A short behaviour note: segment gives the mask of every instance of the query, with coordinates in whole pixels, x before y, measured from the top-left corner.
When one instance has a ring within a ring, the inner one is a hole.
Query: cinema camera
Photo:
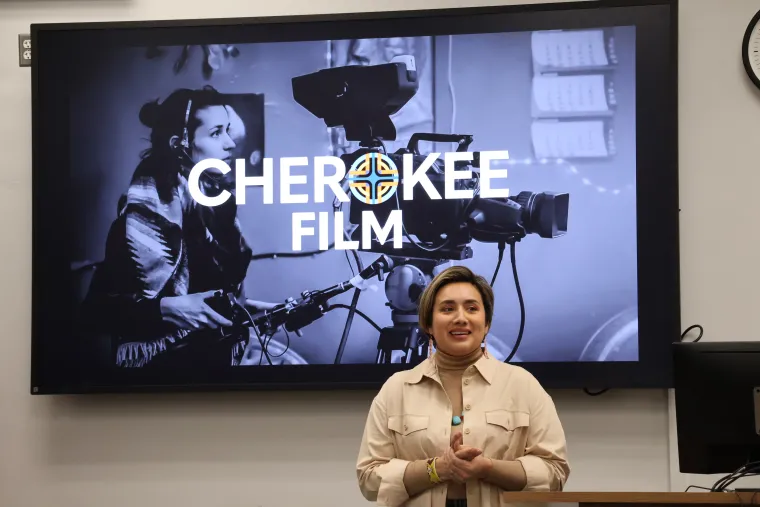
[[[378,346],[378,362],[390,362],[393,351],[403,352],[402,362],[415,362],[426,353],[426,338],[419,328],[417,320],[417,300],[439,265],[450,260],[472,258],[471,241],[499,244],[499,264],[506,244],[510,245],[514,257],[514,244],[530,233],[547,239],[563,236],[567,230],[569,195],[565,193],[539,192],[522,192],[510,198],[480,198],[478,171],[472,171],[473,178],[455,180],[455,189],[473,191],[473,199],[431,199],[423,188],[415,187],[412,201],[398,198],[405,181],[397,181],[396,195],[384,200],[366,198],[367,193],[378,197],[382,189],[368,190],[359,198],[352,192],[349,220],[355,227],[350,239],[361,239],[362,211],[371,209],[380,224],[387,220],[390,212],[397,209],[402,210],[404,242],[400,250],[379,242],[375,236],[370,251],[390,256],[395,264],[385,282],[386,297],[392,310],[393,326],[382,330]],[[419,152],[419,142],[457,143],[459,152],[466,152],[473,141],[473,135],[418,133],[411,136],[407,146],[391,154],[386,153],[383,141],[394,141],[397,133],[391,117],[413,98],[419,88],[419,77],[413,56],[399,56],[389,63],[369,66],[353,65],[326,69],[292,78],[293,98],[313,115],[323,120],[328,127],[343,127],[347,141],[359,141],[359,150],[340,156],[347,168],[355,168],[355,162],[382,154],[402,168],[404,155],[412,154],[415,169],[427,158]],[[440,195],[445,195],[444,163],[437,159],[428,172],[429,179]],[[478,168],[479,154],[474,152],[472,163],[456,162],[455,170]],[[375,163],[371,171],[379,172]],[[347,180],[353,171],[347,171]]]
[[[403,192],[404,181],[396,176],[396,187],[390,198],[378,199],[384,188],[376,182],[383,180],[383,163],[361,164],[367,160],[388,159],[397,167],[403,166],[404,155],[411,156],[415,170],[429,158],[419,153],[419,141],[457,143],[459,152],[467,152],[474,136],[427,133],[412,134],[407,146],[389,155],[382,142],[396,140],[396,129],[391,119],[418,91],[418,78],[413,57],[398,57],[388,64],[331,68],[292,79],[294,99],[329,127],[344,127],[347,141],[359,141],[359,150],[340,156],[349,171],[343,181],[344,189],[349,188],[353,174],[367,173],[358,193],[351,191],[349,222],[356,226],[349,240],[362,239],[362,211],[370,210],[379,222],[386,222],[392,210],[402,210],[404,242],[400,248],[384,244],[374,235],[369,251],[380,255],[368,267],[360,266],[360,272],[351,279],[320,290],[308,290],[255,318],[230,294],[214,296],[207,302],[236,324],[221,331],[221,339],[239,338],[248,334],[247,329],[254,329],[261,351],[260,362],[273,363],[267,349],[269,341],[279,328],[296,333],[338,306],[328,302],[336,296],[354,289],[354,295],[335,360],[340,364],[354,313],[362,315],[356,308],[360,291],[375,277],[383,281],[393,324],[379,331],[377,363],[391,363],[396,355],[401,363],[415,364],[427,356],[427,337],[418,326],[417,307],[418,299],[441,265],[448,261],[472,258],[472,250],[469,245],[473,241],[498,244],[499,258],[491,283],[495,281],[506,245],[510,245],[511,260],[521,311],[521,324],[516,343],[507,361],[513,356],[520,342],[525,319],[525,311],[515,266],[514,245],[530,233],[549,239],[566,234],[569,194],[521,192],[510,198],[484,198],[479,195],[478,161],[479,153],[473,153],[473,163],[457,162],[454,169],[471,170],[472,178],[454,180],[456,190],[472,190],[472,199],[431,199],[424,189],[414,188],[412,200],[399,199],[398,194]],[[428,179],[440,195],[445,195],[445,165],[437,159],[428,170]]]

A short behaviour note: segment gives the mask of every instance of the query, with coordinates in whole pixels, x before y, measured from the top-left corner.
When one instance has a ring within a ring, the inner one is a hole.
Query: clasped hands
[[[452,480],[456,482],[463,483],[472,479],[483,479],[487,477],[493,465],[491,459],[482,456],[482,450],[474,447],[462,445],[463,437],[461,431],[452,435],[450,446],[441,457],[436,458],[435,466],[438,477],[443,481]]]

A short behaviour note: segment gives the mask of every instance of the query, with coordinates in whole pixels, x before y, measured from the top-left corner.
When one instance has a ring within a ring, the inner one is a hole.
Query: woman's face
[[[473,284],[465,282],[449,283],[441,288],[436,295],[433,309],[432,326],[427,332],[434,337],[437,348],[447,354],[457,356],[467,355],[480,346],[489,330],[486,324],[486,315],[481,295]]]
[[[200,123],[194,133],[190,156],[194,164],[209,158],[224,160],[228,165],[232,165],[232,151],[236,146],[231,136],[231,127],[238,115],[229,106],[210,106],[196,111],[196,118]],[[213,168],[209,172],[214,172]]]

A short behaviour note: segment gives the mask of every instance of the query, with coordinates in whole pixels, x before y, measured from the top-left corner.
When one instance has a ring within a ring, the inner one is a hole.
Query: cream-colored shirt
[[[534,376],[521,367],[507,364],[485,355],[466,370],[462,377],[462,405],[465,411],[464,423],[459,427],[463,437],[463,445],[482,449],[484,457],[503,460],[518,460],[523,466],[527,479],[526,490],[561,491],[569,475],[565,434],[552,400]],[[440,379],[435,362],[429,358],[412,369],[396,373],[388,379],[372,402],[361,443],[357,464],[357,473],[360,489],[365,498],[387,507],[445,507],[448,485],[444,482],[410,498],[403,483],[405,468],[411,461],[441,456],[450,444],[452,407]],[[508,504],[501,499],[502,490],[488,482],[472,480],[466,483],[467,502],[470,507],[504,507]]]

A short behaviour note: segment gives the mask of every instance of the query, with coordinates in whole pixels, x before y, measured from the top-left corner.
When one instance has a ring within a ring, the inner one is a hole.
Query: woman
[[[456,266],[439,273],[422,294],[419,304],[419,322],[437,352],[413,369],[394,374],[383,386],[372,403],[363,436],[357,466],[360,489],[367,499],[389,507],[494,507],[506,505],[500,498],[502,491],[533,490],[561,491],[569,475],[564,432],[552,400],[533,376],[524,369],[494,359],[486,352],[485,339],[492,321],[494,302],[493,292],[486,280],[463,266]]]
[[[195,164],[209,157],[230,162],[235,143],[230,133],[234,123],[243,124],[223,95],[209,86],[199,90],[178,89],[162,102],[148,102],[140,111],[140,121],[151,130],[151,148],[144,152],[126,193],[119,201],[117,218],[109,231],[104,262],[98,267],[83,307],[83,320],[90,332],[107,336],[114,346],[109,349],[110,361],[120,367],[139,367],[186,368],[189,372],[200,366],[237,364],[249,337],[238,336],[231,341],[221,340],[220,327],[233,325],[223,312],[212,309],[209,297],[226,292],[242,299],[243,283],[251,257],[251,251],[240,231],[234,199],[221,206],[211,208],[198,205],[189,194],[187,176]],[[215,196],[223,187],[234,191],[234,181],[206,171],[202,183],[203,191]],[[275,305],[246,300],[249,310],[270,308]]]

